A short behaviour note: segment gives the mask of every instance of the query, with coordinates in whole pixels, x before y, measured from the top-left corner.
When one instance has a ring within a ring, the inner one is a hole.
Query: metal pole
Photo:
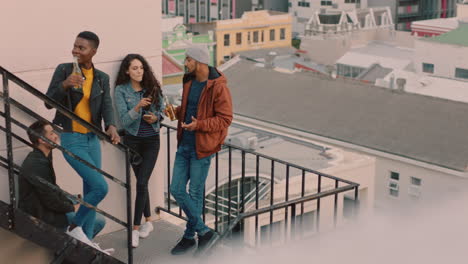
[[[4,71],[2,74],[3,84],[4,108],[5,115],[6,139],[7,146],[8,170],[9,185],[10,197],[10,210],[9,214],[8,225],[10,230],[14,229],[15,225],[15,216],[14,212],[17,207],[17,202],[16,185],[16,181],[14,173],[14,168],[13,151],[12,153],[13,145],[12,139],[11,132],[12,134],[11,125],[11,113],[10,104],[9,89],[7,75]]]
[[[231,208],[232,200],[231,191],[232,173],[232,149],[230,145],[228,148],[229,153],[228,162],[228,225],[230,225],[231,221]]]
[[[170,148],[170,129],[171,128],[167,127],[167,207],[169,212],[171,210],[170,199],[171,192],[170,189],[170,178],[171,172],[170,167],[171,169]]]
[[[291,220],[290,237],[291,239],[295,239],[296,233],[296,204],[292,204],[291,207]]]
[[[270,206],[273,206],[274,200],[274,171],[275,163],[273,159],[271,162],[271,174],[270,193]],[[273,229],[272,225],[273,221],[273,210],[271,210],[270,213],[270,219],[269,234],[270,244],[272,241],[272,235]]]
[[[255,191],[256,189],[255,200],[255,209],[258,210],[259,208],[259,168],[260,158],[257,154],[256,157],[256,184]],[[255,218],[255,242],[258,247],[259,244],[259,235],[258,237],[259,222],[258,215],[256,215]]]
[[[355,189],[355,195],[354,200],[355,198],[354,211],[354,216],[357,217],[359,210],[359,205],[358,188],[360,186],[356,186]]]
[[[302,181],[301,192],[301,197],[304,197],[305,193],[305,182],[306,184],[305,177],[305,170],[302,170],[302,176],[301,183]],[[301,206],[301,216],[304,212],[304,203],[302,203]]]
[[[244,150],[242,150],[241,153],[241,184],[240,188],[241,194],[240,193],[241,198],[240,213],[244,213],[245,207],[245,163],[245,154],[246,154]],[[244,225],[245,221],[240,221],[239,224],[239,230],[240,234],[243,234]]]
[[[245,152],[246,151],[242,150],[241,155],[241,162],[242,160],[241,169],[241,213],[243,213],[245,208],[245,170]]]
[[[286,203],[289,199],[289,180],[290,168],[288,164],[286,167],[286,183],[285,198]],[[285,207],[285,229],[287,229],[288,223],[288,207]]]
[[[126,165],[126,174],[127,190],[126,194],[127,210],[127,236],[128,258],[128,263],[131,264],[133,263],[133,248],[131,244],[132,238],[132,209],[131,200],[132,202],[131,195],[131,181],[130,162],[130,158],[129,151],[128,149],[125,153]]]
[[[316,228],[317,232],[319,232],[320,220],[320,198],[318,198],[317,201],[316,219]],[[319,173],[318,178],[318,189],[317,193],[320,193],[321,191],[321,183],[322,177]]]
[[[336,228],[337,222],[337,213],[338,207],[337,209],[338,205],[338,194],[335,194],[334,201],[334,225]],[[335,180],[335,189],[338,188],[339,184],[339,181],[337,180]]]
[[[215,155],[215,195],[215,231],[218,232],[218,193],[219,175],[219,162],[218,151]]]

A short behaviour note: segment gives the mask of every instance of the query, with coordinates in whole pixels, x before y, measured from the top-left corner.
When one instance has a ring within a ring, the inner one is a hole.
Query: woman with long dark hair
[[[162,118],[163,102],[161,87],[151,68],[145,59],[140,54],[128,54],[122,61],[116,81],[116,85],[114,95],[114,99],[120,120],[121,126],[125,132],[124,139],[124,143],[142,156],[142,162],[138,165],[132,165],[137,180],[136,189],[136,195],[134,215],[134,226],[132,234],[132,246],[136,248],[139,244],[139,238],[146,238],[153,229],[151,222],[151,211],[148,188],[148,182],[151,175],[157,159],[160,146],[159,131]],[[141,225],[142,214],[146,220],[145,224]]]

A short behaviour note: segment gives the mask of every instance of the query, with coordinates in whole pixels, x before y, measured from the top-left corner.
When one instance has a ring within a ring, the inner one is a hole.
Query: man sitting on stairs
[[[73,218],[79,205],[78,202],[76,205],[61,192],[53,189],[44,182],[47,182],[54,186],[60,188],[56,183],[56,178],[52,161],[52,151],[56,146],[48,143],[36,135],[41,135],[55,144],[58,144],[58,136],[51,125],[46,121],[35,121],[29,128],[27,132],[30,140],[34,147],[24,160],[20,169],[19,186],[19,208],[23,211],[61,230],[65,230]],[[90,241],[104,228],[105,220],[103,216],[97,215],[95,224],[92,229],[84,226],[83,229]],[[114,249],[107,249],[103,251],[108,254],[112,253]],[[95,243],[89,246],[96,247]]]

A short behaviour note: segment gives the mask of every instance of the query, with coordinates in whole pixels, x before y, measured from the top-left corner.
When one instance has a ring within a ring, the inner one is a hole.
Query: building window
[[[345,0],[345,3],[356,3],[356,0]]]
[[[434,64],[428,63],[423,63],[422,66],[422,71],[426,73],[434,73]]]
[[[285,38],[285,28],[281,28],[280,31],[280,40],[284,40]]]
[[[412,177],[411,178],[411,184],[408,191],[409,195],[413,198],[419,198],[421,194],[421,189],[422,181],[420,178]]]
[[[262,30],[261,33],[261,41],[263,44],[264,40],[264,30]]]
[[[292,7],[292,3],[290,2],[288,2],[288,7]]]
[[[251,33],[249,30],[247,39],[249,44],[250,44],[251,40]]]
[[[421,186],[422,180],[420,178],[412,177],[411,178],[411,184],[415,186]]]
[[[310,7],[310,3],[305,1],[299,1],[298,4],[298,6],[303,7]]]
[[[224,46],[229,46],[230,44],[230,35],[228,34],[224,34]]]
[[[253,41],[254,43],[258,43],[259,39],[259,36],[258,31],[254,31],[253,34]]]
[[[394,180],[399,181],[399,175],[400,177],[399,173],[391,171],[390,174],[390,179]]]
[[[321,6],[332,6],[332,1],[321,1]]]
[[[399,180],[400,176],[399,173],[391,171],[390,173],[389,186],[388,184],[389,190],[389,195],[394,197],[398,197],[399,195]]]
[[[455,75],[456,78],[459,78],[468,79],[468,69],[458,68],[456,68]]]
[[[271,29],[270,32],[270,41],[274,41],[275,39],[275,29]]]
[[[241,45],[242,43],[242,33],[236,33],[236,43],[237,45]]]

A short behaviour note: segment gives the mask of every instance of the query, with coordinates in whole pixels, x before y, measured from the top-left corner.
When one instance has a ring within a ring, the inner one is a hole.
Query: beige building
[[[457,17],[461,18],[466,17],[468,17],[468,1],[465,0],[461,3],[457,4]]]
[[[267,48],[286,47],[291,46],[292,19],[290,14],[272,11],[267,11],[264,10],[260,11],[245,12],[242,17],[238,19],[224,20],[216,22],[216,32],[215,30],[217,44],[216,59],[216,65],[220,65],[230,59],[233,53],[250,50]]]

